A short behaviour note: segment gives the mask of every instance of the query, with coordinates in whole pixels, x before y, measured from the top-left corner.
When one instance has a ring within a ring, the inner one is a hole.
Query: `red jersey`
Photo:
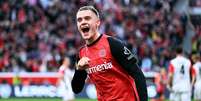
[[[86,57],[90,59],[89,67],[85,70],[88,75],[90,79],[95,85],[97,91],[97,95],[98,101],[141,101],[138,92],[137,87],[135,82],[135,78],[130,75],[128,71],[122,64],[114,55],[115,52],[112,52],[111,45],[113,46],[108,39],[108,36],[107,36],[103,34],[93,43],[82,48],[79,53],[79,58]],[[123,54],[128,56],[125,60],[131,61],[134,56],[126,47],[122,47],[123,49]],[[129,70],[131,71],[135,71],[131,73],[134,74],[139,71],[138,67],[132,67],[134,68],[138,68],[134,70]],[[147,96],[145,93],[144,97],[146,100]],[[125,67],[129,67],[129,62],[127,66]],[[142,74],[138,74],[139,77]],[[144,79],[144,77],[142,81],[146,81]],[[144,91],[146,91],[146,88],[144,88]],[[132,65],[136,63],[131,63]],[[138,86],[140,85],[138,82]],[[124,61],[123,58],[122,61]],[[77,74],[73,75],[76,76],[76,75]],[[72,85],[73,87],[73,82]]]

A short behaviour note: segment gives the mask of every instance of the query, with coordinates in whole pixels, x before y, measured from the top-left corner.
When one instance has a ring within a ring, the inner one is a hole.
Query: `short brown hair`
[[[182,54],[183,53],[183,49],[182,46],[178,46],[176,49],[176,53],[178,54]]]
[[[99,12],[96,10],[98,9],[96,9],[92,6],[84,6],[80,8],[79,7],[78,13],[80,11],[89,10],[93,12],[99,19],[100,17],[99,16]]]

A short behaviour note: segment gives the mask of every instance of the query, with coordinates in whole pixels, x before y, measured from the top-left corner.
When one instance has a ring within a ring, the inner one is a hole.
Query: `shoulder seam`
[[[80,54],[82,50],[83,49],[87,46],[84,46],[86,45],[79,47],[77,54],[77,55],[80,59]]]

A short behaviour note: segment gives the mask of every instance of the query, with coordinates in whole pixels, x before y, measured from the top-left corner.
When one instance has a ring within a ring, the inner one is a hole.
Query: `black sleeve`
[[[84,87],[85,81],[85,80],[87,77],[87,72],[84,70],[75,70],[75,73],[72,80],[71,84],[73,92],[77,94],[81,92]],[[79,60],[79,58],[76,59]]]
[[[146,81],[145,77],[143,73],[139,67],[137,63],[138,61],[137,57],[134,53],[133,55],[130,50],[119,40],[115,39],[111,37],[108,37],[108,41],[109,41],[110,48],[112,55],[115,59],[121,66],[122,68],[128,72],[128,74],[132,76],[133,79],[134,77],[135,82],[139,97],[140,97],[140,101],[148,101],[148,97],[147,90]]]

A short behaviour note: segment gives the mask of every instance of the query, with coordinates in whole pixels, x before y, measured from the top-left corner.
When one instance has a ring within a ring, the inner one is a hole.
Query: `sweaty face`
[[[99,20],[97,16],[92,11],[88,10],[82,10],[84,11],[79,11],[77,14],[77,25],[78,29],[81,34],[82,38],[85,40],[89,40],[94,38],[98,27],[99,25]]]

